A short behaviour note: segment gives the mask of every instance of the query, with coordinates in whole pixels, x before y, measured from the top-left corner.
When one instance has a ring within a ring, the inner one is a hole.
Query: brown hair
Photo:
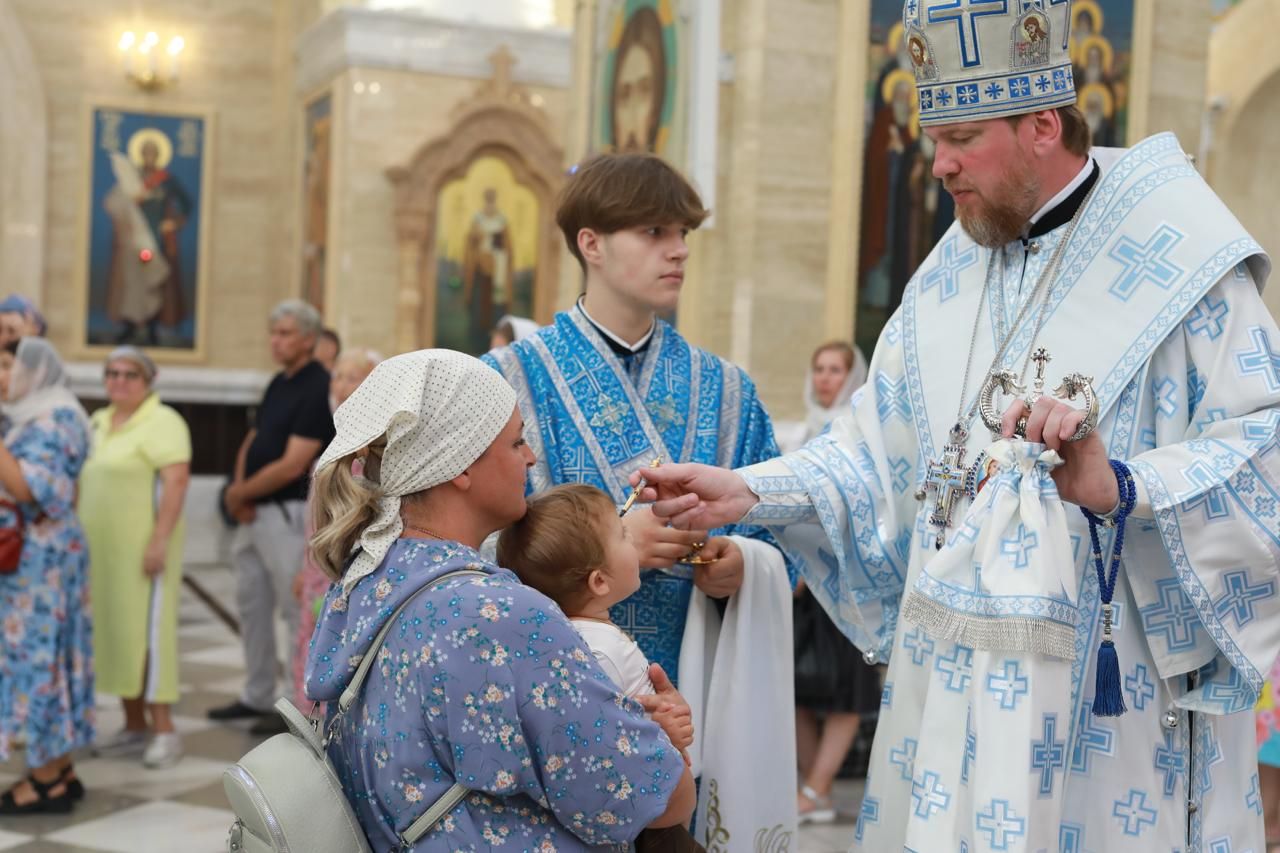
[[[614,516],[616,509],[611,498],[597,487],[576,483],[557,486],[529,499],[526,516],[500,533],[497,548],[498,565],[512,569],[525,584],[548,596],[567,611],[582,603],[587,594],[586,581],[592,571],[604,566],[606,558],[602,531],[603,521]]]
[[[610,85],[610,105],[612,109],[610,128],[611,142],[616,150],[622,150],[623,142],[619,137],[617,125],[617,108],[621,67],[628,50],[639,49],[648,54],[653,72],[653,84],[650,108],[650,118],[642,144],[646,150],[655,150],[662,111],[666,95],[666,76],[667,72],[662,23],[653,7],[639,7],[627,21],[614,54],[613,80]]]
[[[839,353],[842,357],[845,364],[846,370],[852,371],[855,361],[855,355],[853,347],[847,342],[837,340],[828,342],[821,345],[814,351],[811,357],[811,366],[815,365],[818,358],[822,353],[830,351]]]
[[[1092,145],[1091,132],[1086,120],[1077,105],[1073,104],[1068,106],[1056,108],[1061,124],[1061,139],[1063,146],[1069,153],[1080,156],[1087,156]],[[1016,127],[1030,112],[1018,115],[1005,117],[1007,121]]]
[[[602,154],[591,158],[580,165],[561,190],[555,221],[562,231],[567,246],[584,270],[587,266],[577,246],[578,233],[585,227],[606,235],[641,225],[665,225],[677,223],[694,230],[709,216],[697,192],[680,173],[655,154]]]

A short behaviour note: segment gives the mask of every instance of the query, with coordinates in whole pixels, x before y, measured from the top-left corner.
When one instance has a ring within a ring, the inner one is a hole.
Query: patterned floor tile
[[[7,851],[22,845],[31,840],[32,836],[24,834],[20,834],[3,830],[0,830],[0,850]]]
[[[226,841],[229,828],[234,821],[234,815],[229,809],[215,809],[173,802],[151,802],[48,835],[47,840],[78,845],[92,851],[109,851],[113,853],[172,853],[176,848],[186,853],[221,853],[226,850]],[[182,839],[180,848],[175,847],[176,839]]]
[[[228,762],[189,755],[171,768],[153,769],[143,766],[140,761],[114,758],[93,759],[76,764],[77,771],[87,788],[123,790],[142,799],[157,799],[176,795],[199,788],[218,778]]]

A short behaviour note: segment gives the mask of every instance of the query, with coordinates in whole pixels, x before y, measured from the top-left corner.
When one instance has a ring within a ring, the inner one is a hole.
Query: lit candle
[[[170,40],[167,50],[170,57],[169,64],[169,76],[172,81],[178,80],[180,70],[179,57],[185,46],[185,40],[180,36],[175,36]]]
[[[121,35],[118,46],[122,56],[123,66],[123,70],[126,76],[132,76],[132,50],[136,42],[136,35],[131,31],[126,31]]]

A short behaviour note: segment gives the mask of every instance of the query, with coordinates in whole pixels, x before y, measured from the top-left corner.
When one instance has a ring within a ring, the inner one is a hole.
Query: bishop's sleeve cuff
[[[786,462],[786,457],[780,457],[736,470],[757,497],[759,502],[742,518],[742,523],[771,527],[785,526],[796,523],[816,520],[816,511],[810,499],[808,490]]]

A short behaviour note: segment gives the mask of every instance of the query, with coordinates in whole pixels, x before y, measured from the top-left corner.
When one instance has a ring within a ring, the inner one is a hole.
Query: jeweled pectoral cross
[[[1036,363],[1036,371],[1029,394],[1027,387],[1019,382],[1018,374],[1011,370],[1005,369],[991,373],[982,387],[979,398],[979,410],[983,420],[995,439],[1001,436],[1004,411],[996,407],[996,392],[1021,399],[1026,409],[1016,424],[1014,435],[1025,438],[1028,418],[1037,401],[1044,396],[1046,366],[1053,359],[1045,348],[1039,347],[1033,353],[1030,359]],[[1085,437],[1096,427],[1099,414],[1099,405],[1092,387],[1092,378],[1078,373],[1070,373],[1051,394],[1060,400],[1074,400],[1078,396],[1083,398],[1086,416],[1070,440],[1075,441]]]
[[[961,424],[956,424],[950,432],[948,443],[944,446],[941,460],[931,460],[928,465],[925,482],[916,493],[917,500],[924,501],[930,491],[934,492],[934,502],[928,523],[935,528],[935,549],[941,549],[944,543],[947,529],[951,526],[955,507],[959,497],[968,492],[968,470],[963,463],[968,433]]]

